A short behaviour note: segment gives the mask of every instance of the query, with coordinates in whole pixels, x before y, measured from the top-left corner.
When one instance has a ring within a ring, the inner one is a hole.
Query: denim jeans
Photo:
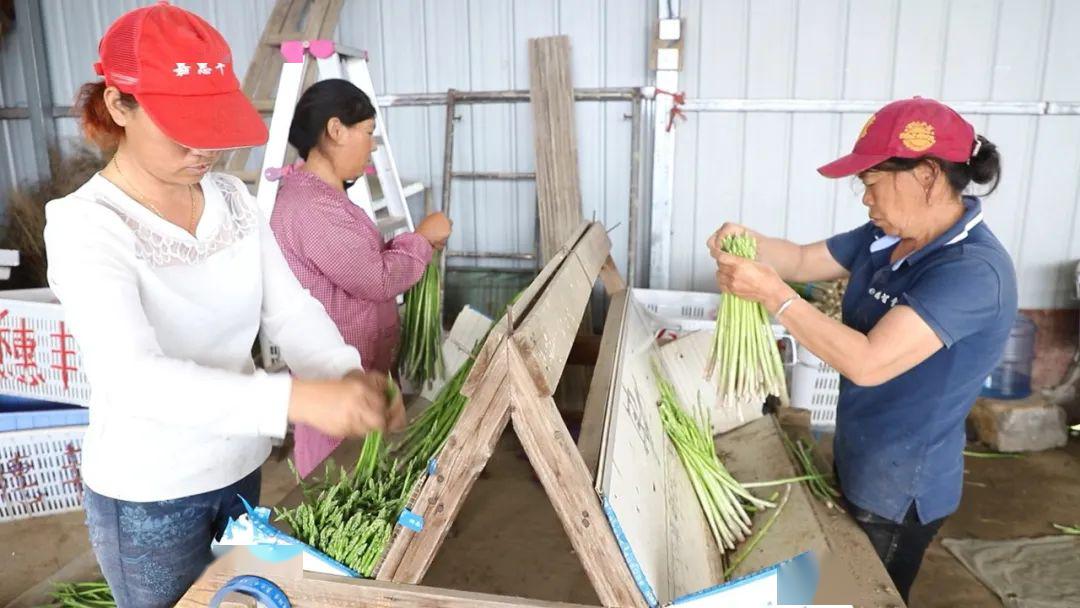
[[[100,495],[86,487],[84,505],[92,548],[119,608],[153,608],[174,606],[211,561],[210,545],[213,538],[220,538],[229,520],[245,512],[240,495],[254,505],[259,502],[261,475],[258,469],[240,481],[220,490],[172,500],[144,503],[119,500]]]
[[[903,600],[907,603],[911,587],[919,570],[926,550],[946,518],[942,518],[928,523],[920,523],[914,501],[911,505],[902,523],[898,523],[865,510],[845,500],[845,506],[857,523],[867,535]]]

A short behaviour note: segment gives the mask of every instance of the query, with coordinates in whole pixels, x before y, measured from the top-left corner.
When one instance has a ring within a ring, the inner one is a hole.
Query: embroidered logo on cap
[[[207,62],[195,62],[196,70],[196,74],[202,76],[213,75],[213,71],[216,70],[223,76],[227,67],[225,63],[218,63],[212,67]],[[175,68],[171,71],[178,77],[189,76],[192,72],[191,65],[183,62],[177,62]]]
[[[861,139],[867,135],[869,129],[874,122],[876,118],[876,114],[870,116],[863,126],[859,134],[858,139]]]
[[[936,140],[933,126],[925,122],[919,121],[914,121],[907,124],[904,129],[899,135],[899,138],[905,147],[916,152],[921,152],[931,147],[935,144]]]

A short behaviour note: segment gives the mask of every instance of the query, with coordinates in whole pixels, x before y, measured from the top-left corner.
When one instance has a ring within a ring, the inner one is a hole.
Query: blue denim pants
[[[100,495],[87,488],[84,495],[84,507],[92,548],[119,608],[164,608],[174,606],[212,560],[210,546],[212,539],[220,537],[230,519],[245,513],[240,495],[254,505],[259,501],[261,476],[258,469],[241,480],[220,490],[172,500],[144,503],[119,500]]]

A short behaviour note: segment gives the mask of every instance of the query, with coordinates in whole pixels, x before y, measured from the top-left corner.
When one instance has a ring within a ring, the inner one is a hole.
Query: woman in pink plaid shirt
[[[303,160],[280,171],[281,182],[270,224],[287,262],[303,286],[323,304],[347,343],[359,349],[365,370],[389,371],[394,362],[401,329],[396,298],[419,281],[435,250],[443,248],[450,235],[451,222],[439,211],[425,217],[414,232],[403,234],[385,243],[376,225],[366,213],[347,198],[346,184],[362,176],[374,147],[375,109],[367,95],[347,80],[334,79],[317,82],[300,97],[288,138]],[[305,425],[297,425],[295,432],[295,457],[299,474],[306,476],[342,442]]]

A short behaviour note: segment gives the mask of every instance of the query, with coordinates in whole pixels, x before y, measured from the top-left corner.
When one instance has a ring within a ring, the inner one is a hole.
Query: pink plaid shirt
[[[385,243],[374,222],[342,192],[325,183],[313,173],[300,169],[282,177],[270,223],[272,229],[288,264],[300,282],[326,309],[347,343],[359,349],[365,370],[389,371],[393,363],[401,329],[396,298],[418,282],[433,254],[432,246],[418,233],[403,234]],[[322,435],[312,429],[298,428],[296,434],[297,467],[304,476],[327,456],[340,441]]]

